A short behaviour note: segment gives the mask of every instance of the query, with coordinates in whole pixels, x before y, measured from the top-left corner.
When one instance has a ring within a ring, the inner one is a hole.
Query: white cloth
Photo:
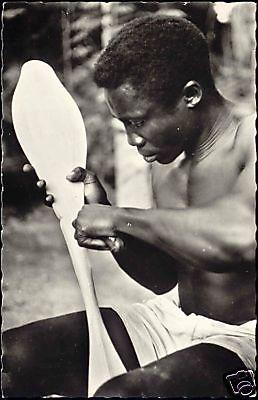
[[[238,355],[248,369],[255,370],[255,357],[256,353],[255,336],[256,321],[252,320],[241,325],[234,325],[225,323],[192,313],[188,316],[183,312],[179,305],[178,287],[175,287],[172,291],[164,295],[160,295],[144,303],[136,303],[125,307],[111,306],[120,316],[128,332],[136,352],[140,365],[144,366],[174,352],[202,343],[207,343],[216,344],[232,351]]]

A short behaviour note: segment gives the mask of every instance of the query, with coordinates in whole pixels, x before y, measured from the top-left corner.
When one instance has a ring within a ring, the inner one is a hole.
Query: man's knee
[[[139,368],[126,374],[117,377],[107,382],[99,388],[95,395],[97,397],[154,397],[162,396],[165,397],[180,397],[185,396],[189,397],[212,396],[225,397],[228,393],[223,378],[223,374],[227,369],[241,367],[242,364],[238,357],[231,352],[216,345],[202,344],[176,352],[166,357],[143,368]]]
[[[120,397],[124,398],[131,397],[141,397],[146,391],[146,381],[144,372],[142,368],[138,368],[138,369],[116,377],[105,383],[98,389],[94,395],[94,397]]]
[[[171,385],[171,377],[169,373],[166,373],[166,370],[155,365],[135,369],[125,374],[116,377],[107,382],[100,387],[95,394],[96,397],[142,397],[146,396],[151,397],[158,397],[160,394],[158,388],[163,387],[164,390],[169,385]]]
[[[29,343],[25,341],[20,337],[18,329],[12,329],[14,330],[7,331],[3,333],[2,342],[2,346],[3,354],[2,358],[3,372],[2,382],[3,390],[5,396],[12,396],[16,390],[23,385],[26,378],[29,374],[29,372],[33,366],[32,354],[31,352]]]
[[[3,349],[3,366],[4,372],[10,372],[16,369],[25,371],[27,366],[31,364],[29,347],[29,343],[26,341],[24,341],[17,330],[18,329],[12,329],[3,333],[2,341]]]
[[[70,395],[76,394],[83,394],[87,388],[88,350],[87,327],[85,313],[76,313],[35,322],[18,328],[11,329],[3,333],[3,390],[6,397],[36,397],[53,393],[60,393],[57,391],[62,390]]]

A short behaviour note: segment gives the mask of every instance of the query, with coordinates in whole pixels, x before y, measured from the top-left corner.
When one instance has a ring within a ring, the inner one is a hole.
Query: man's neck
[[[233,104],[223,98],[218,92],[213,95],[208,97],[205,101],[205,105],[200,111],[198,115],[198,127],[199,131],[188,153],[190,157],[196,161],[199,161],[207,156],[213,151],[218,140],[222,136],[226,129],[232,121],[232,114]]]

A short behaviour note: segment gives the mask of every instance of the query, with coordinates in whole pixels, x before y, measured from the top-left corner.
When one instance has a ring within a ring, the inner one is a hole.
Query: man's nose
[[[133,146],[142,147],[145,143],[145,139],[137,134],[133,132],[127,132],[127,138],[129,145]]]

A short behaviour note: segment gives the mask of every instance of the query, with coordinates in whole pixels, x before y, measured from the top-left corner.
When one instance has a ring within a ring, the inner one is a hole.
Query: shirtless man
[[[95,69],[95,82],[104,88],[108,105],[113,116],[124,123],[129,144],[135,146],[147,162],[152,163],[153,190],[157,208],[145,210],[96,204],[85,204],[74,223],[75,236],[80,246],[102,250],[107,248],[103,237],[114,236],[123,239],[124,247],[113,254],[120,266],[137,281],[161,296],[142,305],[132,305],[131,310],[102,310],[104,321],[113,342],[128,371],[106,383],[97,391],[96,396],[150,396],[180,397],[229,396],[224,377],[239,370],[255,370],[255,271],[254,267],[255,247],[255,174],[255,124],[252,116],[239,121],[233,116],[233,105],[224,99],[216,89],[210,71],[208,51],[204,37],[195,26],[185,20],[159,16],[135,20],[125,26],[110,43],[100,58]],[[82,313],[39,322],[6,333],[6,350],[7,394],[37,395],[54,393],[85,396],[86,354],[85,334],[86,323]],[[85,177],[85,172],[76,170],[71,180],[79,180]]]

